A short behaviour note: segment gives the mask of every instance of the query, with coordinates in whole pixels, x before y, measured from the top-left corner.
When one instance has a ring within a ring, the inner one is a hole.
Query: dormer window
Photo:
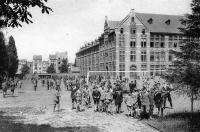
[[[165,23],[168,25],[170,25],[171,20],[169,18]]]
[[[122,27],[120,30],[121,35],[122,34],[123,34],[124,31]]]
[[[151,17],[148,21],[149,24],[153,24],[153,19]]]
[[[135,21],[134,17],[132,17],[131,20],[132,23],[136,22]]]

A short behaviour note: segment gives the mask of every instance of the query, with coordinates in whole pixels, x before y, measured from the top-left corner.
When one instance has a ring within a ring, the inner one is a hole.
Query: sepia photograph
[[[200,0],[0,0],[0,132],[200,132]]]

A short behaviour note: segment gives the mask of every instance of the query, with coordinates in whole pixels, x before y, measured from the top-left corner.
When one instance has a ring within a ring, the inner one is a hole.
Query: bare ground
[[[126,112],[119,114],[109,115],[105,113],[94,112],[94,108],[87,109],[82,112],[76,112],[76,110],[72,110],[71,107],[70,92],[66,91],[67,90],[62,90],[61,101],[61,110],[53,113],[53,90],[47,91],[46,87],[39,85],[38,90],[34,93],[31,83],[27,80],[23,85],[22,89],[17,89],[14,97],[9,95],[5,98],[0,96],[0,132],[17,132],[15,131],[24,132],[58,132],[82,132],[80,131],[89,132],[105,131],[112,132],[133,132],[137,131],[142,132],[154,132],[155,130],[144,124],[136,119],[125,116]]]

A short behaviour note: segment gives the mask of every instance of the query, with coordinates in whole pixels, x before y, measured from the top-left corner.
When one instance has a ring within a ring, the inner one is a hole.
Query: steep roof
[[[141,22],[151,31],[149,32],[160,33],[174,33],[179,34],[181,33],[178,28],[183,26],[180,21],[180,19],[184,18],[184,16],[172,15],[155,14],[138,13],[136,13],[136,15]],[[147,22],[151,19],[152,19],[152,23]],[[166,21],[168,21],[168,23],[170,19],[170,25],[169,23],[168,25]]]
[[[114,21],[108,20],[107,24],[108,22],[108,27],[111,29],[115,29],[115,27],[117,27],[119,25],[120,21]]]

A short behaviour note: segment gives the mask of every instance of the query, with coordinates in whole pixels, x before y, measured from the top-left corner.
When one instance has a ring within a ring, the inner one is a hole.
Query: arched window
[[[121,35],[122,34],[123,34],[124,31],[122,27],[120,30]]]
[[[131,22],[135,22],[135,20],[133,16],[131,19]]]

